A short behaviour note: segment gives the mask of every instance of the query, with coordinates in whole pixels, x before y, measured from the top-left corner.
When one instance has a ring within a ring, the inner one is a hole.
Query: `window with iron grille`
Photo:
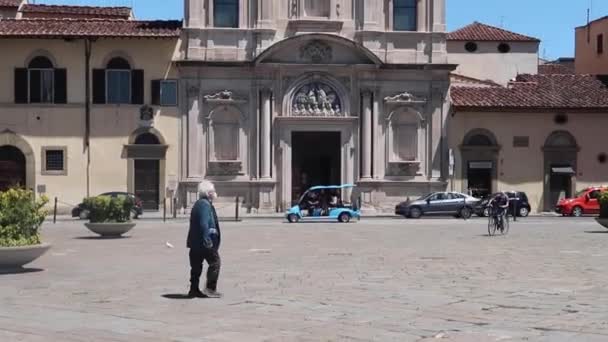
[[[42,167],[42,174],[49,175],[67,175],[67,147],[42,147],[42,156],[43,160]]]

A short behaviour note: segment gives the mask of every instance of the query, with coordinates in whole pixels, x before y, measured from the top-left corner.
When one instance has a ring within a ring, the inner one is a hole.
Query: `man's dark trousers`
[[[191,287],[198,290],[203,267],[203,261],[208,262],[207,279],[206,288],[215,291],[217,290],[217,284],[220,270],[221,262],[217,248],[192,248],[189,253],[189,257],[191,269]]]

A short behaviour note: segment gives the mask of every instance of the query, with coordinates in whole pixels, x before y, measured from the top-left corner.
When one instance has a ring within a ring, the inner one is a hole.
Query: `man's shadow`
[[[181,300],[194,299],[194,297],[190,297],[189,295],[185,294],[164,294],[160,296],[167,299],[177,300]]]
[[[31,268],[20,267],[16,268],[0,268],[0,275],[20,274],[33,273],[40,272],[44,271],[44,269],[36,268]]]

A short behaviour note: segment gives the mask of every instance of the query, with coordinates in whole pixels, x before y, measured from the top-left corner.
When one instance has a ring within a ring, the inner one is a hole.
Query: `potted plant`
[[[119,197],[100,196],[87,198],[83,202],[85,208],[90,212],[89,218],[90,222],[84,224],[91,231],[104,237],[119,237],[131,230],[136,224],[132,222],[130,218],[134,203],[130,197]]]
[[[48,201],[46,197],[42,196],[34,200],[34,195],[32,191],[20,189],[10,189],[0,193],[0,268],[7,269],[12,269],[19,268],[33,261],[41,256],[51,247],[50,244],[42,243],[39,229],[48,213],[44,208]]]
[[[600,215],[595,219],[598,223],[606,228],[608,228],[608,191],[603,191],[600,195],[598,199],[600,206]]]

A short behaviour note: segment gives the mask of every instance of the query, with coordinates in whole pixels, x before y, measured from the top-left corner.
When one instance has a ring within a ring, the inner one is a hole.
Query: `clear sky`
[[[475,21],[481,22],[497,26],[520,33],[536,37],[542,40],[541,55],[551,59],[570,56],[574,56],[574,27],[586,24],[587,8],[592,8],[591,19],[608,15],[608,0],[446,0],[448,5],[447,20],[449,30],[453,30]],[[38,3],[103,5],[110,6],[133,6],[137,19],[181,19],[183,15],[183,0],[37,0]]]

